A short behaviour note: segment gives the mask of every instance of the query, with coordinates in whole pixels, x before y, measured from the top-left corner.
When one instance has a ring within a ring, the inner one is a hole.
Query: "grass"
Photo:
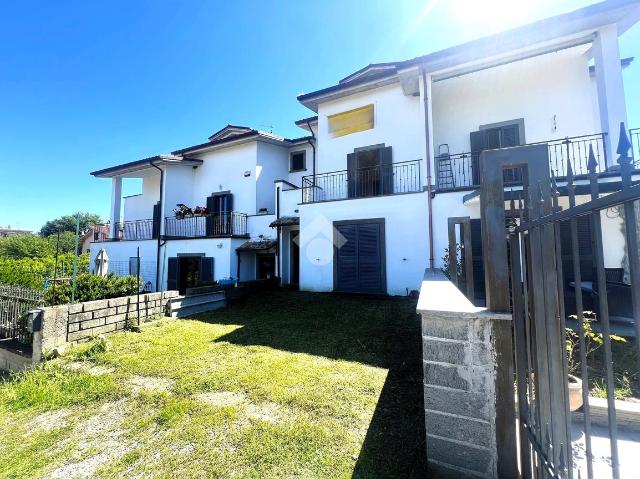
[[[278,291],[258,294],[228,308],[184,320],[161,320],[145,324],[142,333],[124,332],[73,349],[64,357],[49,361],[42,368],[13,377],[0,384],[0,478],[36,477],[153,477],[272,478],[423,477],[425,465],[419,322],[412,300],[394,298],[368,298]]]

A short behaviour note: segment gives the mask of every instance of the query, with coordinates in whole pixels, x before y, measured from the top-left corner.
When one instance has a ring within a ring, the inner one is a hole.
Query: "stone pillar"
[[[593,44],[593,51],[601,131],[609,133],[605,144],[608,167],[617,164],[615,156],[620,122],[627,124],[627,117],[621,63],[619,50],[617,25],[613,24],[599,29]]]
[[[114,239],[118,237],[117,224],[121,219],[122,184],[122,177],[113,177],[112,180],[111,208],[110,219],[110,238]]]
[[[439,270],[428,270],[421,289],[418,311],[422,316],[424,391],[427,455],[430,475],[455,478],[470,477],[478,478],[517,477],[517,454],[511,330],[511,318],[509,314],[491,313],[482,308],[476,308],[467,299]]]

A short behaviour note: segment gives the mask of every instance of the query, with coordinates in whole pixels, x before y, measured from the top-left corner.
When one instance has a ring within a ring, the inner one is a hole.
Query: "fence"
[[[12,286],[0,285],[0,338],[16,340],[21,343],[26,344],[31,344],[32,336],[26,329],[24,322],[24,316],[27,311],[44,306],[44,300],[42,291],[35,290],[27,288]]]
[[[232,236],[243,236],[247,235],[247,214],[236,212],[226,212],[181,218],[169,217],[165,219],[165,226],[164,237],[175,238],[225,237]]]
[[[567,174],[567,164],[572,163],[573,174],[579,176],[588,174],[589,152],[592,151],[596,162],[596,173],[604,173],[618,169],[607,157],[605,146],[606,133],[597,134],[578,136],[527,144],[528,146],[537,145],[548,145],[548,155],[549,167],[555,178],[564,178]],[[436,157],[436,170],[437,186],[439,190],[450,190],[476,187],[480,185],[480,151],[453,154],[441,154]],[[504,171],[504,184],[520,184],[522,179],[512,168]],[[640,135],[640,130],[630,130],[636,133]]]
[[[140,260],[140,287],[142,292],[149,292],[155,290],[156,270],[156,261],[144,261]],[[131,257],[129,261],[109,261],[108,263],[107,272],[119,276],[137,275],[137,257]]]
[[[422,191],[420,168],[421,160],[414,160],[370,167],[345,170],[307,176],[302,178],[302,201],[305,203],[367,197],[415,192]]]
[[[598,178],[599,168],[592,147],[587,160],[591,194],[591,201],[576,206],[573,164],[568,161],[566,175],[569,207],[563,210],[559,206],[559,193],[547,166],[538,160],[546,153],[538,144],[514,153],[496,151],[490,153],[483,176],[481,195],[484,255],[488,258],[486,275],[488,306],[495,311],[512,310],[515,342],[515,358],[520,436],[519,462],[523,478],[541,478],[603,477],[603,469],[595,470],[594,461],[595,456],[610,455],[610,474],[615,479],[622,477],[618,447],[618,426],[616,404],[612,329],[623,323],[633,325],[635,337],[640,337],[640,256],[635,205],[640,198],[640,186],[632,186],[633,161],[629,153],[631,146],[623,124],[618,147],[621,190],[600,198]],[[601,332],[602,354],[597,369],[605,384],[608,420],[609,449],[595,453],[592,441],[590,403],[590,377],[597,371],[587,367],[587,339],[591,324]],[[601,212],[611,208],[624,209],[624,231],[627,247],[630,284],[609,281],[605,270]],[[577,409],[569,393],[569,359],[566,347],[568,315],[575,310],[580,372],[585,457],[574,447],[571,411]],[[527,180],[517,207],[512,197],[510,215],[504,214],[502,169],[524,164]],[[582,282],[577,219],[587,217],[592,227],[594,282]],[[566,285],[563,278],[563,250],[572,257],[572,280]],[[560,231],[563,224],[569,224],[571,239],[569,245],[562,243]],[[585,312],[586,295],[592,296],[596,322]],[[509,216],[507,245],[503,242],[505,218]],[[512,424],[497,425],[499,438]],[[634,349],[627,353],[640,355],[637,340]]]

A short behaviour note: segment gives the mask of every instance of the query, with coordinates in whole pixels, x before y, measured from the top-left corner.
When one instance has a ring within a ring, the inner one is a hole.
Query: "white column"
[[[110,221],[110,236],[112,239],[117,238],[117,225],[121,220],[121,212],[122,190],[122,177],[113,177],[112,180],[111,208]]]
[[[593,43],[593,49],[601,130],[608,133],[608,141],[606,141],[607,165],[609,167],[615,164],[615,152],[618,140],[620,122],[627,124],[627,118],[621,65],[618,41],[617,25],[609,25],[598,30],[596,38]]]

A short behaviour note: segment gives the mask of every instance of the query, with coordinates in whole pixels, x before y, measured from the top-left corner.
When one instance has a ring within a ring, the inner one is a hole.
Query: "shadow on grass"
[[[216,340],[241,345],[261,345],[283,350],[363,363],[387,369],[388,374],[354,470],[353,478],[393,477],[398,478],[424,477],[426,468],[422,381],[420,321],[415,311],[415,302],[402,298],[369,297],[284,291],[277,290],[256,294],[226,309],[215,313],[214,322],[222,324],[238,324],[243,326]],[[197,319],[206,320],[207,316],[201,315]]]

